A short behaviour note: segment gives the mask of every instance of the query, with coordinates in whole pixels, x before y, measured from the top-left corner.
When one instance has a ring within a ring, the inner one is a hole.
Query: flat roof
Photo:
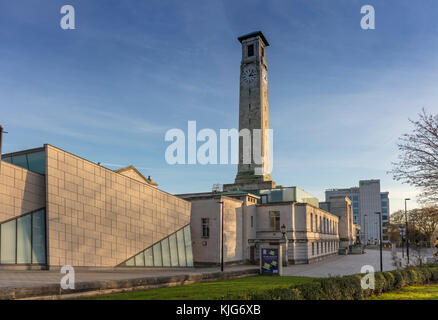
[[[252,32],[239,37],[238,38],[239,42],[242,43],[242,41],[246,40],[247,39],[255,37],[260,36],[261,40],[262,39],[266,46],[269,46],[269,43],[266,38],[261,31],[254,31],[256,32]]]

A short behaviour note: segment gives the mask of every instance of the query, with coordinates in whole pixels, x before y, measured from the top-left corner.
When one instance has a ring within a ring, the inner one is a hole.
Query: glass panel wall
[[[45,210],[40,210],[33,213],[32,216],[32,263],[37,264],[46,264],[46,244],[45,221]]]
[[[161,240],[161,244],[162,258],[163,266],[168,267],[170,267],[171,266],[170,261],[170,257],[169,242],[168,238],[167,238],[162,241]]]
[[[188,224],[187,226],[170,235],[121,264],[123,266],[152,267],[193,267],[193,258],[191,240],[190,227]]]
[[[159,242],[153,246],[154,262],[154,266],[162,266],[161,248],[161,243]]]
[[[0,264],[46,264],[46,246],[45,223],[45,208],[37,211],[21,216],[17,218],[0,224],[0,231],[1,235],[0,240]]]
[[[27,215],[17,219],[17,264],[30,264],[32,259],[31,248],[31,225],[32,219],[31,215]]]
[[[169,238],[170,253],[171,261],[171,265],[172,267],[176,267],[179,266],[178,253],[176,238],[176,234],[172,234]]]
[[[13,164],[29,170],[35,172],[42,174],[45,174],[45,151],[38,151],[29,153],[6,157],[2,160]]]
[[[16,240],[16,220],[12,220],[1,225],[1,248],[0,255],[1,253],[0,262],[2,264],[16,264],[16,246],[15,248]]]
[[[178,249],[179,265],[182,266],[186,266],[186,257],[185,250],[184,235],[183,230],[179,230],[176,234],[177,238]]]

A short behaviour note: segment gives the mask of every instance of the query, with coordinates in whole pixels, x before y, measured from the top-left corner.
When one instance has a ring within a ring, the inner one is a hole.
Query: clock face
[[[251,83],[256,79],[257,75],[257,71],[254,65],[249,65],[244,68],[242,74],[242,78],[243,82],[247,84]]]

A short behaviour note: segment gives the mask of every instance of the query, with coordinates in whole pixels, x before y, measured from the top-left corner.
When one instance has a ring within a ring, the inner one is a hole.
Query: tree
[[[414,226],[414,228],[425,238],[416,240],[420,241],[424,241],[424,240],[433,244],[433,240],[432,238],[436,231],[438,227],[438,206],[430,206],[411,210],[409,212],[409,217],[410,221]]]
[[[437,232],[438,228],[438,206],[426,206],[424,207],[410,210],[407,212],[408,224],[408,232],[409,242],[413,244],[416,243],[421,243],[428,242],[433,244],[433,239],[432,239]],[[400,210],[391,214],[391,223],[392,229],[400,227],[405,227],[406,223],[406,217],[404,211]]]
[[[422,192],[419,197],[424,202],[438,202],[438,117],[428,113],[423,109],[419,115],[419,119],[415,121],[409,120],[414,126],[414,130],[410,133],[404,134],[399,139],[398,148],[400,152],[397,162],[393,162],[393,168],[390,172],[396,181],[400,181],[409,184],[422,190]]]

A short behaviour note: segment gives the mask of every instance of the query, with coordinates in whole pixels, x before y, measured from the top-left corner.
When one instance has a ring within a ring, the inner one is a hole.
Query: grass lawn
[[[266,289],[277,287],[288,287],[292,285],[305,283],[313,281],[316,278],[306,277],[291,277],[261,276],[254,276],[250,277],[216,282],[200,283],[174,287],[162,288],[131,292],[99,296],[93,297],[88,299],[105,300],[206,300],[217,299],[228,294],[237,294],[256,290],[261,288]]]
[[[399,290],[385,293],[381,295],[372,297],[371,300],[438,300],[438,284],[431,284],[433,285],[417,286],[411,286],[403,288]]]

